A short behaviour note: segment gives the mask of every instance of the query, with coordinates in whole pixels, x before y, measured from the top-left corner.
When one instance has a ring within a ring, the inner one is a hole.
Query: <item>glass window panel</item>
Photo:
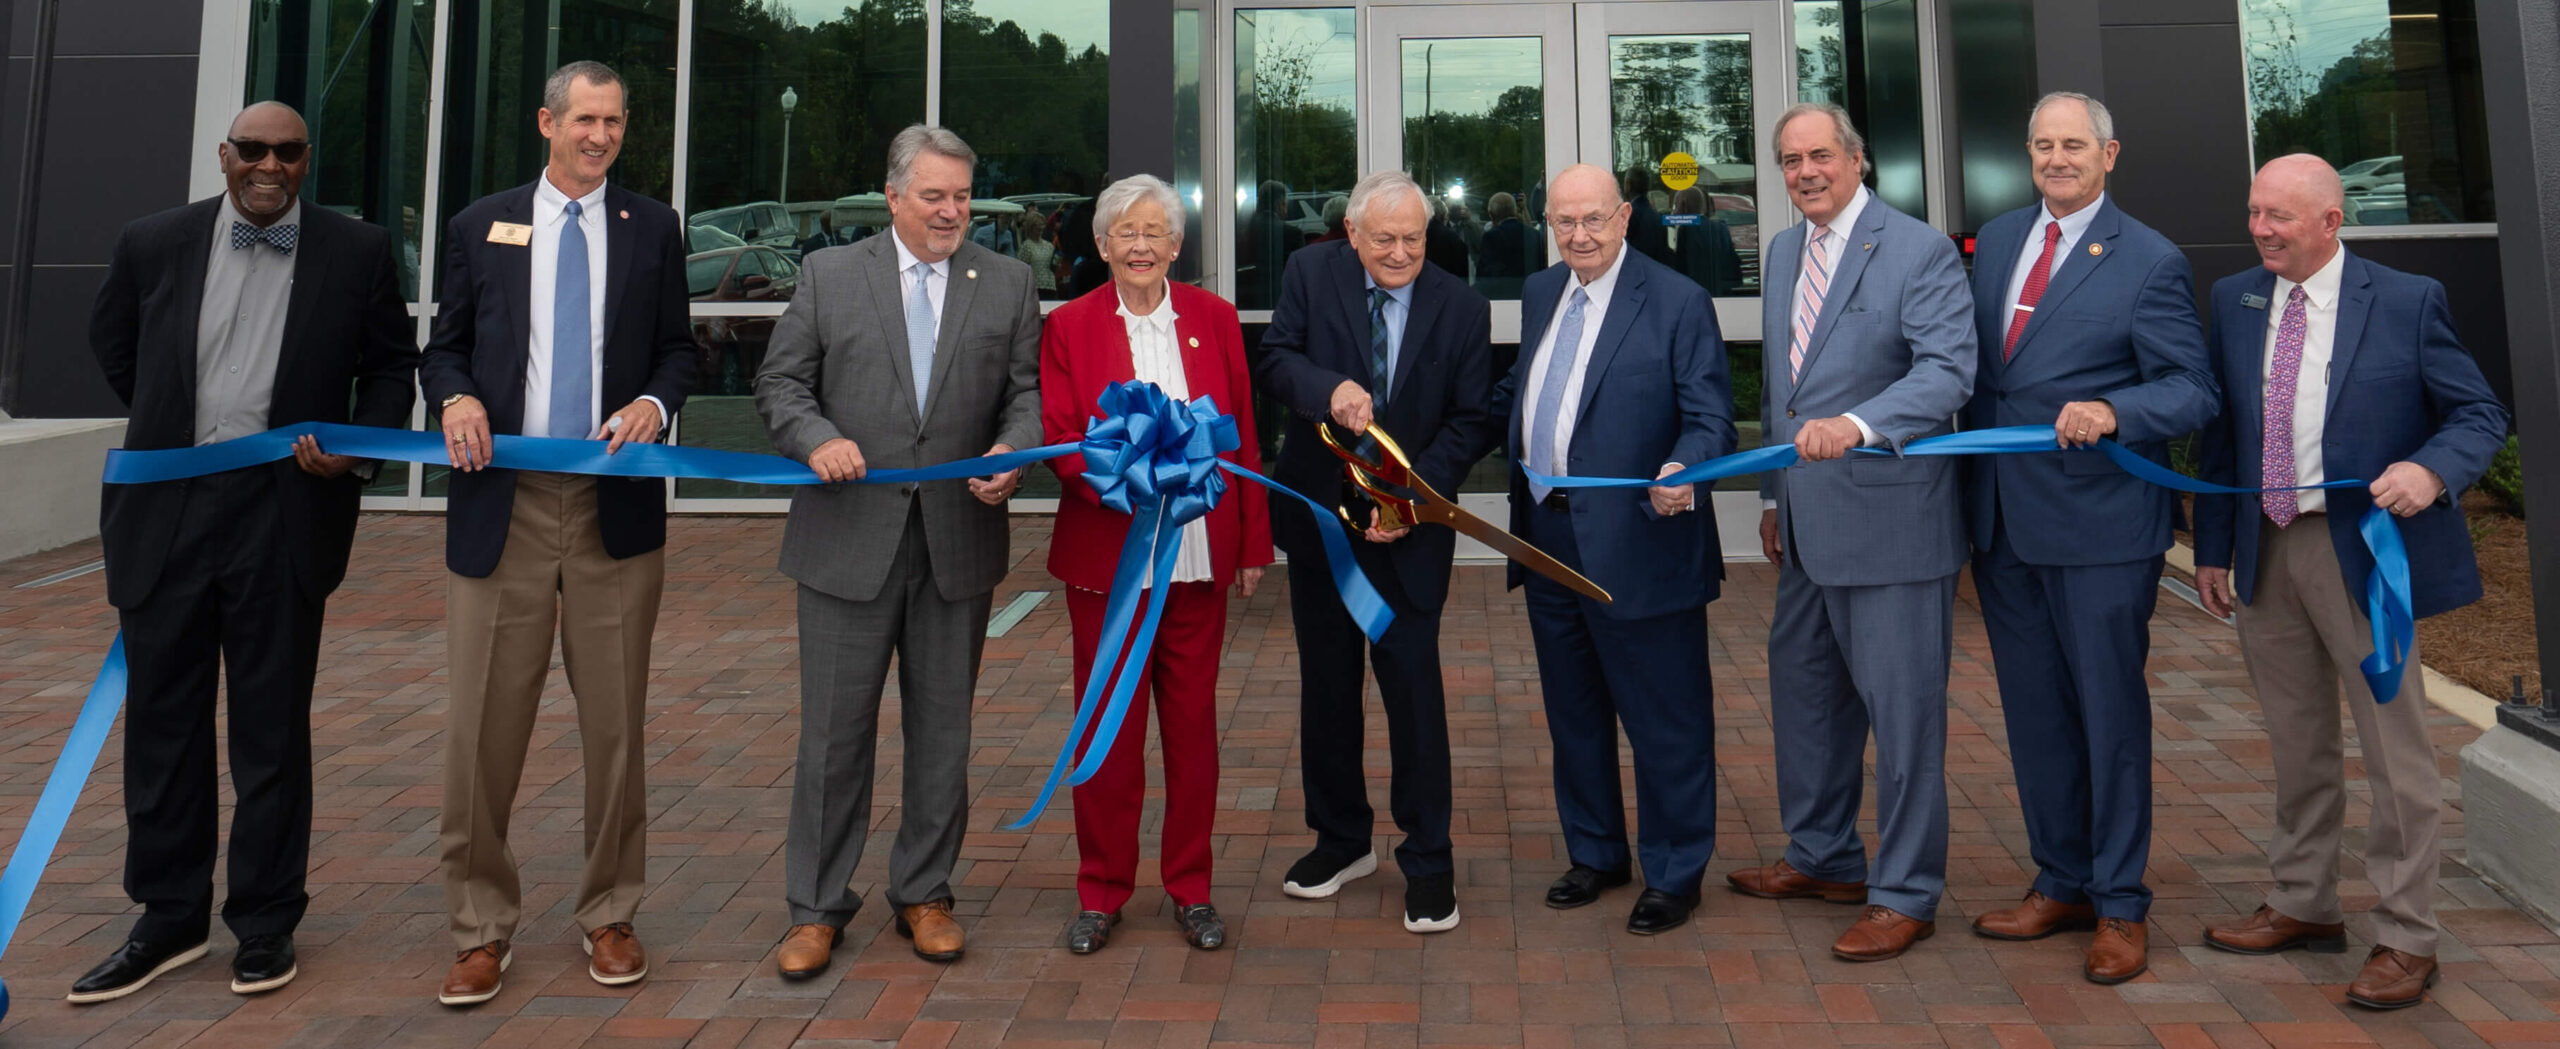
[[[430,0],[257,0],[251,10],[246,101],[277,100],[303,113],[315,148],[302,193],[306,205],[330,208],[390,229],[397,238],[403,296],[417,302],[433,10]]]
[[[1612,36],[1609,42],[1612,165],[1632,188],[1638,183],[1665,229],[1658,241],[1630,231],[1630,242],[1662,254],[1665,262],[1718,295],[1758,294],[1760,228],[1749,34],[1691,34],[1663,36]],[[1673,191],[1661,179],[1660,166],[1673,153],[1684,153],[1695,162],[1694,185]]]
[[[1050,270],[1043,297],[1067,297],[1109,281],[1091,233],[1091,200],[1107,183],[1108,166],[1110,5],[1107,0],[945,0],[944,11],[941,115],[945,124],[962,134],[979,154],[971,236],[980,245]]]
[[[1202,238],[1203,182],[1202,112],[1199,105],[1203,84],[1201,58],[1204,21],[1200,9],[1185,7],[1174,10],[1173,44],[1175,72],[1174,117],[1174,169],[1172,181],[1186,205],[1185,230],[1186,250],[1177,258],[1171,272],[1174,279],[1197,283],[1205,272],[1207,242]]]
[[[2299,151],[2320,155],[2339,169],[2346,189],[2346,222],[2355,226],[2495,221],[2480,72],[2475,0],[2243,0],[2241,17],[2256,162]]]
[[[1545,175],[1542,38],[1407,39],[1401,42],[1403,157],[1411,174],[1433,198],[1433,225],[1447,224],[1467,251],[1428,251],[1432,261],[1468,280],[1490,299],[1518,299],[1523,278],[1545,267],[1546,245],[1535,210],[1522,204],[1540,198]],[[1497,203],[1506,216],[1496,223],[1480,221]]]
[[[1356,179],[1355,66],[1354,14],[1347,8],[1319,9],[1248,9],[1235,12],[1236,133],[1235,184],[1236,220],[1234,300],[1240,309],[1269,309],[1275,304],[1287,256],[1310,241],[1339,235],[1339,214]]]
[[[1848,109],[1866,139],[1874,192],[1898,210],[1924,219],[1928,217],[1917,10],[1915,0],[1863,0],[1858,18],[1844,19],[1841,0],[1798,0],[1792,5],[1796,39],[1799,101],[1835,103]]]

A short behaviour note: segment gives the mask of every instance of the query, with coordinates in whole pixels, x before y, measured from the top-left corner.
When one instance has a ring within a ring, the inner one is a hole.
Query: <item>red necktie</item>
[[[2022,288],[2004,346],[2004,363],[2013,357],[2017,345],[2046,289],[2056,248],[2061,238],[2061,231],[2058,222],[2047,222],[2044,246]]]

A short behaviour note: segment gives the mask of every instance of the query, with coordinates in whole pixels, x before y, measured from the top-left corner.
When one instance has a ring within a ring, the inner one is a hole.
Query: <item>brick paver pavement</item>
[[[213,955],[120,1002],[74,1009],[58,997],[127,932],[118,735],[108,750],[1,970],[15,996],[0,1046],[639,1046],[1290,1045],[1721,1046],[1790,1049],[1909,1043],[1966,1049],[2428,1047],[2560,1045],[2560,941],[2448,858],[2438,894],[2446,978],[2425,1006],[2381,1015],[2343,1004],[2340,992],[2369,942],[2360,916],[2349,955],[2243,958],[2198,947],[2204,922],[2252,910],[2264,890],[2272,771],[2230,629],[2171,599],[2154,622],[2156,840],[2150,974],[2112,989],[2079,978],[2080,935],[2003,945],[1965,934],[1968,916],[2013,901],[2030,877],[1984,638],[1968,595],[1960,612],[1949,752],[1953,859],[1942,934],[1892,963],[1843,965],[1826,948],[1854,910],[1813,901],[1765,902],[1717,889],[1724,872],[1775,856],[1783,843],[1773,792],[1764,649],[1772,576],[1765,566],[1733,566],[1725,598],[1711,608],[1721,841],[1696,922],[1651,940],[1623,932],[1628,890],[1572,913],[1542,907],[1542,889],[1563,867],[1533,658],[1520,605],[1489,566],[1459,570],[1443,639],[1456,773],[1461,928],[1427,939],[1400,930],[1401,880],[1390,868],[1323,902],[1284,897],[1280,874],[1311,841],[1300,821],[1294,663],[1282,578],[1236,608],[1219,699],[1223,742],[1214,900],[1231,919],[1231,947],[1209,954],[1182,945],[1162,893],[1144,887],[1107,951],[1078,958],[1061,947],[1073,902],[1074,846],[1065,799],[1028,834],[1000,831],[1037,788],[1070,718],[1066,616],[1055,592],[988,650],[978,694],[971,831],[955,881],[970,951],[948,968],[915,959],[876,905],[854,921],[836,967],[806,984],[780,981],[769,957],[787,922],[778,884],[797,725],[793,593],[772,569],[779,519],[694,517],[674,523],[649,722],[651,887],[638,923],[654,965],[645,983],[609,990],[588,980],[571,919],[582,792],[573,710],[559,674],[548,691],[516,823],[529,915],[502,996],[465,1012],[432,1001],[450,954],[436,861],[444,655],[440,520],[369,514],[350,581],[332,604],[314,718],[319,803],[300,980],[255,999],[227,991],[228,933],[216,927]],[[115,626],[97,574],[39,588],[7,589],[97,556],[95,543],[0,565],[0,835],[14,841]],[[1057,587],[1039,568],[1046,523],[1028,518],[1016,532],[1017,567],[997,597]],[[2350,803],[2345,893],[2351,910],[2371,903],[2358,858],[2365,793],[2359,778]],[[876,828],[894,822],[899,745],[887,714]],[[2432,721],[2449,794],[2470,727],[2440,712]],[[1383,818],[1387,750],[1373,719],[1367,760]],[[876,898],[889,835],[876,831],[858,878]],[[2444,836],[2450,857],[2463,853],[2458,810]]]

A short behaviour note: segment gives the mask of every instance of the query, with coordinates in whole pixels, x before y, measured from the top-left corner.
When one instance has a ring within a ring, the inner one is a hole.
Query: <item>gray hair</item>
[[[928,152],[958,160],[974,171],[978,158],[976,153],[955,133],[941,126],[914,124],[905,128],[893,138],[889,148],[887,182],[890,188],[903,192],[911,180],[913,164],[919,154]]]
[[[1771,131],[1771,156],[1780,156],[1783,152],[1778,143],[1788,124],[1798,117],[1817,113],[1830,117],[1834,123],[1838,141],[1846,151],[1859,157],[1861,175],[1872,170],[1872,161],[1866,154],[1864,140],[1855,127],[1848,112],[1842,107],[1833,103],[1799,102],[1784,110]]]
[[[1150,201],[1158,205],[1166,215],[1174,239],[1180,241],[1185,228],[1186,216],[1181,196],[1171,184],[1155,176],[1142,173],[1118,180],[1103,190],[1096,199],[1093,231],[1097,240],[1107,238],[1109,229],[1133,206],[1142,201]]]
[[[2098,145],[2115,140],[2111,113],[2105,105],[2089,95],[2071,91],[2056,91],[2044,95],[2030,112],[2030,125],[2046,106],[2062,101],[2075,101],[2083,103]]]
[[[1427,216],[1430,200],[1415,181],[1401,170],[1386,170],[1373,173],[1359,180],[1351,191],[1345,211],[1347,223],[1360,226],[1373,205],[1400,201],[1406,193],[1424,201]]]
[[[542,95],[542,108],[549,111],[556,117],[564,116],[569,103],[568,96],[570,86],[574,81],[583,80],[598,86],[612,86],[624,94],[624,105],[627,110],[627,86],[621,76],[606,64],[592,60],[579,60],[564,64],[551,73],[545,82]]]

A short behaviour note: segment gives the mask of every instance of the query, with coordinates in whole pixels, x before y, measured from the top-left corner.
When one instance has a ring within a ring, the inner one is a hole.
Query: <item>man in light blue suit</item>
[[[1691,485],[1551,491],[1512,468],[1512,530],[1611,593],[1605,605],[1512,564],[1508,585],[1524,587],[1551,736],[1559,814],[1572,866],[1547,892],[1547,906],[1563,909],[1588,905],[1605,889],[1629,883],[1632,869],[1618,764],[1619,724],[1633,744],[1644,889],[1629,916],[1630,933],[1657,935],[1687,922],[1713,848],[1715,811],[1712,704],[1704,606],[1716,598],[1722,573],[1714,516]],[[1606,169],[1576,164],[1552,182],[1546,211],[1564,261],[1528,278],[1522,292],[1524,351],[1494,396],[1495,416],[1507,420],[1509,458],[1551,475],[1656,476],[1733,452],[1736,441],[1725,352],[1711,303],[1699,285],[1626,246],[1630,210]]]
[[[2124,472],[2102,454],[2083,452],[1970,458],[1965,466],[1975,585],[1994,655],[2013,766],[2037,876],[2021,904],[1978,917],[1975,933],[2000,940],[2034,940],[2068,929],[2097,929],[2084,959],[2084,977],[2099,984],[2121,984],[2147,969],[2146,915],[2153,895],[2143,883],[2151,836],[2151,710],[2145,666],[2163,556],[2171,541],[2172,493]],[[2119,148],[2107,107],[2083,94],[2058,92],[2044,96],[2031,115],[2028,146],[2040,203],[2001,216],[1982,228],[1972,291],[1980,349],[1975,394],[1965,413],[1967,429],[2052,423],[2062,448],[2087,448],[2108,437],[2165,465],[2168,441],[2202,426],[2219,411],[2188,263],[2172,242],[2121,211],[2103,190]]]
[[[2439,925],[2431,908],[2440,856],[2441,773],[2429,734],[2417,651],[2394,699],[2378,704],[2357,669],[2373,642],[2359,597],[2373,566],[2357,523],[2373,505],[2395,514],[2410,564],[2413,612],[2421,618],[2471,603],[2483,592],[2458,495],[2480,477],[2505,440],[2510,417],[2453,331],[2443,287],[2433,279],[2396,272],[2345,252],[2338,239],[2344,198],[2339,175],[2321,158],[2297,154],[2272,160],[2260,171],[2249,198],[2250,233],[2263,265],[2214,284],[2212,362],[2224,393],[2225,409],[2199,442],[2203,479],[2240,488],[2290,487],[2346,478],[2371,479],[2368,487],[2197,499],[2195,580],[2209,612],[2236,616],[2241,646],[2266,723],[2278,785],[2269,862],[2275,886],[2252,917],[2206,929],[2208,945],[2237,953],[2268,954],[2297,947],[2336,954],[2346,946],[2337,882],[2346,788],[2340,713],[2343,680],[2372,797],[2364,869],[2375,890],[2373,948],[2344,997],[2372,1009],[2417,1006],[2435,977]]]
[[[1868,906],[1832,949],[1849,962],[1890,959],[1933,932],[1946,863],[1945,712],[1955,576],[1967,554],[1955,459],[1901,455],[1907,442],[1947,432],[1971,391],[1976,363],[1975,330],[1962,266],[1948,237],[1876,199],[1858,180],[1865,168],[1862,139],[1838,106],[1804,103],[1785,110],[1772,137],[1791,197],[1807,220],[1772,237],[1764,257],[1763,331],[1769,340],[1762,412],[1766,440],[1793,443],[1802,461],[1763,477],[1762,547],[1780,571],[1768,658],[1781,814],[1791,842],[1778,862],[1728,875],[1734,890],[1763,898],[1816,898]],[[1878,848],[1872,876],[1857,828],[1864,748],[1871,726],[1876,744]]]

